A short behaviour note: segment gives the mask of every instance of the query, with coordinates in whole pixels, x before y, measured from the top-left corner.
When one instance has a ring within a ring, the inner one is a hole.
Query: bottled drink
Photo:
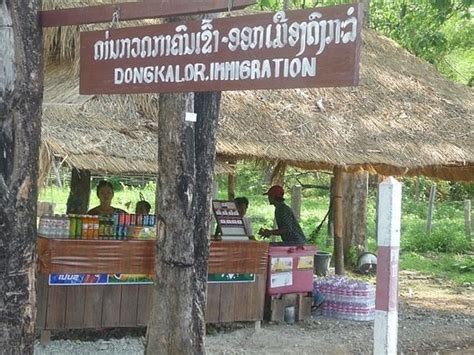
[[[89,223],[89,219],[87,215],[83,215],[82,218],[82,222],[81,235],[82,239],[88,239]]]
[[[77,221],[76,215],[72,214],[70,215],[69,216],[69,238],[71,239],[75,239],[76,235],[76,219]]]
[[[76,223],[75,238],[77,239],[81,239],[82,237],[82,229],[83,219],[83,215],[76,215]]]
[[[97,216],[92,216],[92,227],[93,225],[92,234],[92,239],[99,239],[99,217]]]

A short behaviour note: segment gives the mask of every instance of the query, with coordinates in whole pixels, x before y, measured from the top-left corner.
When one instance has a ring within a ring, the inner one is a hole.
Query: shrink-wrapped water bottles
[[[324,296],[325,301],[321,306],[321,311],[324,316],[341,319],[346,319],[358,321],[373,321],[375,313],[375,290],[374,286],[367,282],[355,280],[342,276],[335,275],[330,277],[314,280],[314,292],[318,291]]]

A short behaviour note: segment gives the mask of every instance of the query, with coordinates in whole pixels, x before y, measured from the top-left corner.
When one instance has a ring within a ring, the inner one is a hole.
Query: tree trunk
[[[343,173],[343,190],[344,200],[343,206],[344,233],[344,257],[345,265],[349,265],[357,260],[351,260],[351,247],[354,247],[358,257],[361,252],[367,251],[367,208],[368,186],[368,176],[367,172],[361,172],[357,173]]]
[[[0,1],[0,344],[1,352],[7,354],[33,354],[33,348],[36,311],[35,280],[36,244],[36,214],[38,190],[37,186],[38,174],[38,161],[41,127],[43,78],[42,51],[42,36],[38,18],[38,10],[41,6],[41,1],[21,0],[15,1]]]
[[[196,185],[195,189],[196,201],[196,216],[194,234],[194,244],[195,262],[196,282],[195,289],[192,291],[194,296],[194,303],[193,324],[195,339],[194,349],[195,353],[204,353],[205,319],[207,292],[208,261],[209,253],[209,241],[211,217],[211,203],[213,196],[213,173],[215,164],[217,127],[220,104],[221,92],[207,92],[205,93],[196,93],[194,107],[197,115],[195,144],[196,150]]]
[[[158,209],[161,221],[164,225],[157,240],[156,279],[153,294],[153,305],[147,332],[146,354],[204,354],[205,318],[207,282],[207,263],[209,252],[209,229],[212,192],[212,176],[215,158],[215,145],[220,93],[196,93],[194,102],[192,93],[160,94],[158,165],[167,169],[159,169],[158,180],[159,190],[157,194]],[[198,115],[196,123],[185,121],[185,112],[193,112],[193,108]]]
[[[90,182],[91,176],[90,171],[86,170],[78,170],[73,167],[71,174],[71,178],[70,191],[69,196],[67,202],[67,214],[86,214],[89,206],[90,191],[91,192]]]
[[[278,162],[275,166],[273,170],[271,181],[271,185],[279,185],[283,187],[284,185],[284,180],[287,164],[284,162]]]
[[[159,99],[158,166],[165,167],[158,170],[157,210],[164,225],[156,241],[155,280],[153,295],[152,311],[148,325],[146,354],[186,354],[193,353],[194,346],[199,344],[202,340],[197,338],[193,328],[194,292],[196,283],[194,245],[195,203],[195,132],[194,123],[185,120],[185,112],[193,112],[193,93],[180,93],[176,94],[161,94]]]

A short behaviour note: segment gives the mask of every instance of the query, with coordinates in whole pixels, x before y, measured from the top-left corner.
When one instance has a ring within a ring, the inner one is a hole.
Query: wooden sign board
[[[314,87],[352,86],[358,84],[362,18],[362,4],[354,4],[330,7],[233,17],[195,21],[82,33],[81,37],[80,94],[107,94],[242,90]]]
[[[235,202],[233,201],[226,201],[214,200],[212,204],[214,215],[220,229],[222,236],[222,240],[248,240],[247,236],[248,234],[241,216],[240,215]]]
[[[229,7],[229,0],[144,0],[146,1],[107,4],[91,6],[40,11],[40,20],[42,27],[48,27],[74,25],[107,22],[111,22],[115,14],[118,20],[123,21],[165,17],[228,11]],[[255,4],[255,0],[232,0],[232,10],[237,10]]]

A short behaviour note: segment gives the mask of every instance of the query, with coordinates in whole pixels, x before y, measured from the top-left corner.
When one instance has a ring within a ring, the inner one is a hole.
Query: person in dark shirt
[[[254,240],[254,234],[250,219],[246,215],[247,210],[249,206],[249,202],[248,198],[244,197],[238,197],[234,199],[235,203],[240,216],[242,217],[242,220],[244,224],[246,232],[250,239]]]
[[[291,208],[284,203],[284,189],[278,185],[273,185],[264,195],[268,196],[269,203],[275,206],[275,218],[278,229],[260,229],[259,234],[265,237],[269,237],[273,235],[280,235],[282,239],[282,244],[287,245],[304,245],[306,242],[306,238]]]
[[[145,200],[141,200],[136,203],[135,214],[147,215],[150,214],[151,207],[150,203]]]

